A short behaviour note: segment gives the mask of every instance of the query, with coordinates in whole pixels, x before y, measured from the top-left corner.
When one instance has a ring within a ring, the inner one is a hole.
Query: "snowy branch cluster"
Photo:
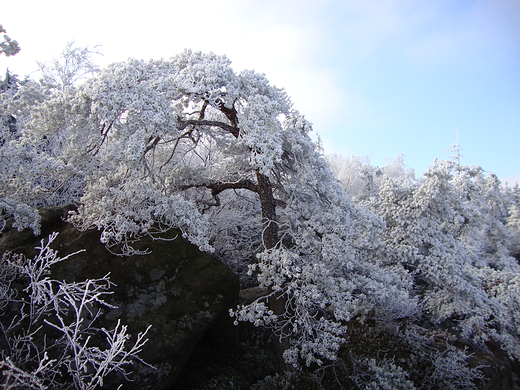
[[[138,334],[133,343],[126,326],[118,323],[114,329],[97,328],[95,323],[103,307],[112,307],[104,301],[112,285],[108,276],[99,279],[68,283],[54,280],[49,277],[51,266],[70,257],[74,254],[61,258],[50,246],[57,234],[53,233],[45,243],[42,239],[40,247],[36,248],[39,252],[34,258],[28,259],[21,255],[5,254],[1,261],[0,287],[1,333],[0,367],[2,371],[1,387],[8,389],[64,389],[72,387],[78,389],[95,389],[103,385],[103,379],[112,371],[127,375],[127,368],[137,356],[146,341],[146,332]],[[105,347],[100,346],[92,340],[101,337],[104,341]]]
[[[15,55],[20,51],[20,47],[17,41],[16,40],[12,40],[8,35],[4,34],[3,38],[3,42],[0,42],[0,54],[3,53],[7,56],[11,56]],[[6,30],[0,24],[0,33],[6,33]]]

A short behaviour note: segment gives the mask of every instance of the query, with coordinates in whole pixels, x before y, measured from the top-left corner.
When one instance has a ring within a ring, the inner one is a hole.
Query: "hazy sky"
[[[464,165],[479,165],[511,183],[514,177],[520,184],[520,0],[254,0],[140,1],[90,0],[86,2],[43,0],[19,0],[3,7],[0,21],[9,36],[19,42],[23,50],[15,57],[0,57],[0,71],[8,67],[17,74],[24,75],[36,69],[35,59],[48,60],[58,55],[68,41],[74,40],[81,45],[101,45],[97,62],[102,65],[129,58],[168,58],[186,48],[228,55],[237,71],[248,68],[266,74],[273,84],[287,90],[296,108],[306,116],[322,139],[326,152],[369,157],[373,165],[382,165],[399,153],[405,155],[405,163],[421,175],[436,158],[447,158],[446,151],[459,135]]]

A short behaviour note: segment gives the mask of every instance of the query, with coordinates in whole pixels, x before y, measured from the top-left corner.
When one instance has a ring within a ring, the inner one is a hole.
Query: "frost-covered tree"
[[[17,41],[16,40],[12,40],[8,35],[4,34],[3,37],[3,42],[0,42],[0,54],[4,53],[7,57],[15,55],[20,51],[20,47]],[[4,26],[0,25],[0,33],[6,33],[6,30],[2,27]]]
[[[459,317],[479,315],[484,311],[483,301],[485,297],[481,290],[477,288],[478,283],[466,269],[470,261],[466,252],[454,234],[454,226],[462,217],[460,199],[450,181],[450,161],[439,161],[430,167],[424,178],[412,191],[404,189],[397,183],[389,179],[383,183],[380,194],[381,199],[377,209],[387,224],[384,239],[390,258],[397,262],[401,262],[413,274],[423,300],[423,306],[435,322],[442,322],[455,316]]]
[[[98,49],[98,46],[92,47],[78,47],[75,42],[71,40],[66,46],[58,58],[51,60],[50,63],[37,61],[37,63],[43,76],[42,82],[55,88],[62,89],[73,86],[81,80],[100,71],[99,66],[94,63],[92,56],[96,54],[101,54]]]
[[[518,222],[518,217],[511,213],[510,203],[508,191],[501,184],[493,173],[486,174],[481,168],[472,168],[458,165],[454,170],[452,181],[461,199],[462,212],[457,224],[455,236],[464,248],[470,259],[467,269],[481,281],[478,287],[485,292],[487,299],[486,304],[492,314],[484,320],[485,325],[478,330],[484,334],[484,339],[499,341],[508,354],[516,359],[520,359],[519,320],[520,301],[519,296],[520,266],[515,258],[511,257],[509,251],[514,244],[514,227]]]
[[[406,167],[404,163],[404,156],[398,155],[385,166],[381,167],[375,167],[371,165],[368,157],[360,157],[352,156],[348,158],[340,155],[328,155],[327,159],[335,176],[341,183],[342,188],[348,193],[357,204],[370,205],[371,199],[377,196],[380,190],[380,186],[385,178],[390,178],[396,180],[404,187],[410,187],[415,181],[413,169]]]
[[[411,279],[403,277],[402,270],[386,266],[374,254],[381,222],[367,210],[355,206],[339,186],[321,152],[308,136],[311,126],[292,106],[285,91],[271,86],[265,76],[252,71],[234,72],[227,57],[186,51],[170,60],[148,61],[131,60],[112,65],[76,88],[68,88],[38,106],[23,129],[24,137],[11,145],[13,152],[2,156],[11,168],[2,178],[5,184],[2,208],[15,218],[18,227],[30,226],[37,228],[37,218],[30,218],[32,210],[40,203],[78,202],[78,212],[70,218],[81,229],[96,228],[102,231],[102,240],[112,250],[123,254],[136,253],[131,244],[145,234],[159,239],[164,231],[174,227],[203,250],[225,253],[236,245],[254,248],[257,263],[249,269],[268,290],[268,295],[232,313],[239,319],[271,327],[280,341],[285,360],[291,364],[320,362],[324,358],[333,359],[342,342],[347,322],[374,314],[380,319],[389,321],[408,316],[415,311],[416,301],[409,297]]]
[[[517,183],[513,188],[506,186],[505,193],[506,191],[507,207],[508,211],[507,226],[511,231],[513,236],[511,242],[509,246],[510,251],[518,258],[520,257],[520,188]]]
[[[51,152],[47,153],[43,151],[44,142],[36,145],[30,137],[23,136],[27,123],[32,120],[32,114],[37,106],[49,97],[45,89],[38,83],[31,80],[20,81],[8,72],[4,84],[6,88],[0,91],[0,207],[3,211],[0,215],[0,221],[4,221],[5,217],[12,215],[17,215],[14,226],[19,228],[30,226],[37,233],[39,229],[39,215],[36,208],[46,205],[59,204],[70,202],[71,197],[67,195],[67,188],[64,183],[67,174],[63,175],[66,170],[70,176],[76,177],[67,166],[53,157]]]
[[[7,107],[8,105],[7,101],[12,98],[20,83],[19,79],[7,69],[5,77],[0,86],[0,147],[11,140],[17,134],[16,118],[9,111]],[[4,42],[0,42],[0,54],[3,53],[8,57],[16,54],[21,50],[17,42],[4,35]],[[6,31],[0,24],[0,33],[5,33]]]
[[[20,82],[17,76],[12,74],[8,69],[5,76],[0,85],[0,105],[1,109],[0,114],[0,147],[14,139],[19,135],[16,122],[17,122],[16,117],[11,114],[8,108],[9,102],[18,89]]]
[[[62,54],[62,62],[54,59],[53,66],[44,68],[46,76],[42,82],[37,82],[28,78],[22,80],[8,70],[0,88],[0,168],[1,172],[0,207],[3,211],[0,215],[0,222],[8,215],[18,215],[14,227],[30,226],[36,233],[39,228],[39,216],[36,208],[47,205],[63,204],[77,198],[80,194],[76,192],[82,187],[81,176],[72,172],[70,168],[55,158],[57,154],[41,138],[37,143],[28,135],[22,136],[27,130],[27,124],[33,120],[33,114],[39,105],[51,97],[57,88],[71,87],[71,83],[88,73],[96,69],[89,57],[92,52],[88,47],[82,49],[69,45]]]

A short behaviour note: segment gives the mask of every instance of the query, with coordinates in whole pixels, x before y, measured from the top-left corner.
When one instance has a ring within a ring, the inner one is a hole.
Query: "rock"
[[[520,362],[514,359],[511,359],[496,340],[491,337],[486,343],[487,350],[482,350],[476,351],[469,356],[468,363],[470,367],[478,367],[486,379],[475,382],[477,390],[516,390],[520,389],[520,383],[519,379],[520,369]]]
[[[239,297],[239,299],[241,304],[249,304],[261,297],[268,295],[268,288],[266,287],[254,286],[255,287],[251,287],[240,290]]]
[[[152,325],[148,335],[149,340],[139,356],[148,363],[154,366],[156,370],[139,363],[132,367],[131,383],[124,382],[122,389],[165,389],[171,387],[192,349],[217,319],[222,317],[237,300],[239,287],[238,279],[227,267],[211,255],[201,252],[197,247],[186,240],[177,232],[172,232],[172,237],[179,236],[172,241],[143,239],[137,244],[140,249],[150,248],[152,254],[126,257],[117,256],[109,252],[99,240],[101,234],[95,230],[80,231],[64,220],[70,208],[45,208],[41,210],[42,224],[42,235],[36,238],[29,229],[19,232],[7,226],[0,240],[0,254],[7,251],[33,256],[36,252],[33,248],[52,231],[60,232],[52,246],[63,256],[85,248],[85,251],[55,265],[50,276],[56,280],[77,281],[103,277],[110,272],[110,280],[116,284],[111,295],[106,301],[118,307],[112,310],[106,310],[99,320],[98,326],[111,330],[119,320],[128,326],[129,333],[136,335]],[[118,379],[112,379],[105,387],[116,388]]]

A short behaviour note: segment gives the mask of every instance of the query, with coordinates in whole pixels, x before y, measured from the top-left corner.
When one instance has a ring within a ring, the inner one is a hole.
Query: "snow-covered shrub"
[[[103,385],[104,378],[113,371],[126,376],[130,367],[146,342],[146,331],[134,337],[127,333],[127,327],[118,322],[114,329],[97,328],[96,323],[103,307],[112,308],[104,299],[110,292],[112,284],[107,274],[104,278],[69,283],[49,278],[51,266],[72,256],[60,257],[50,246],[58,233],[52,233],[45,244],[42,239],[38,254],[32,260],[9,252],[2,257],[0,270],[0,312],[1,316],[0,357],[0,366],[2,370],[1,387],[8,389],[65,389],[72,388],[84,390],[95,389]],[[93,339],[101,339],[104,345],[96,345]]]
[[[408,379],[409,375],[400,367],[396,365],[391,361],[385,359],[378,361],[375,359],[362,358],[355,361],[353,369],[353,374],[349,377],[356,385],[359,389],[374,390],[417,390],[413,382]]]

